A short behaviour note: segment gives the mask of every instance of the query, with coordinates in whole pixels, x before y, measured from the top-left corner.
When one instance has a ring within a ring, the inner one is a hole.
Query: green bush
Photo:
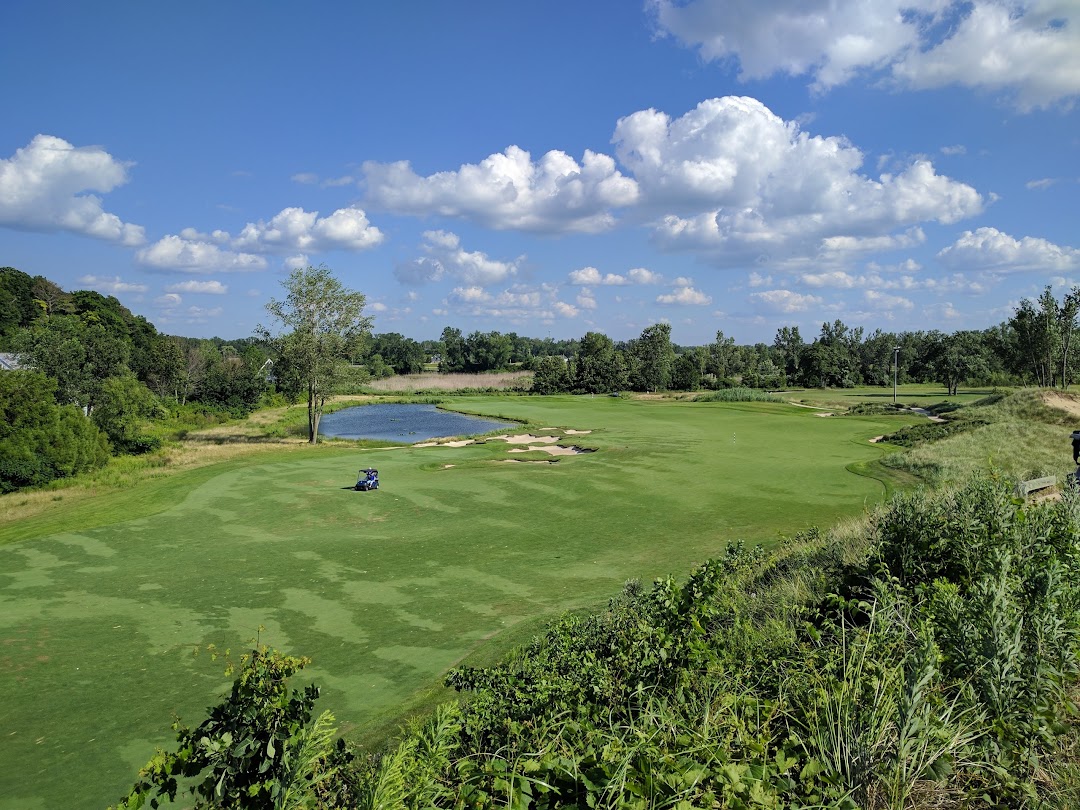
[[[22,488],[41,485],[58,478],[71,476],[104,465],[110,456],[107,437],[74,405],[58,406],[55,401],[56,382],[38,371],[0,371],[0,492],[11,492]]]

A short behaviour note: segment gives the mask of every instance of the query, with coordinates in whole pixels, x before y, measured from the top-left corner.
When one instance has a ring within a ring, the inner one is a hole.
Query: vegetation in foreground
[[[1075,700],[1080,660],[1080,499],[1073,493],[1036,507],[1013,499],[1007,482],[984,476],[949,494],[905,493],[858,525],[823,536],[811,530],[773,553],[736,544],[680,582],[664,578],[646,590],[634,581],[597,616],[567,616],[497,667],[454,669],[446,680],[465,695],[407,729],[398,744],[377,755],[350,750],[329,732],[332,717],[311,721],[316,687],[289,693],[284,680],[304,663],[267,650],[254,651],[229,697],[197,730],[179,726],[180,749],[155,756],[119,808],[139,808],[157,796],[176,796],[179,775],[197,780],[190,790],[204,808],[576,807],[787,808],[1071,807],[1080,789]]]

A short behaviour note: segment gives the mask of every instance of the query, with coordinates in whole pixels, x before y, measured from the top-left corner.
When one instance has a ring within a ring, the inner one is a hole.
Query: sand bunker
[[[550,455],[556,456],[575,455],[580,454],[586,451],[578,447],[550,446],[545,446],[541,447],[512,448],[507,451],[510,453],[521,453],[535,451],[545,452]]]
[[[1059,393],[1051,393],[1049,392],[1042,395],[1043,402],[1049,407],[1064,411],[1073,416],[1080,418],[1080,402],[1072,396]]]
[[[593,431],[589,430],[581,430],[567,429],[563,432],[568,435],[582,435],[589,434]]]
[[[882,436],[877,436],[870,439],[869,440],[870,443],[877,443],[883,440],[884,439],[884,435],[880,435]]]
[[[516,446],[508,449],[508,453],[523,453],[533,451],[539,451],[554,456],[566,456],[594,452],[594,449],[571,446],[562,446],[554,444],[564,437],[557,435],[547,435],[541,436],[529,433],[513,435],[506,434],[489,437],[489,440],[501,440]],[[414,444],[413,447],[461,447],[477,443],[472,439],[443,442],[430,441]],[[575,435],[590,434],[592,430],[577,430],[567,429],[562,433]],[[528,460],[511,459],[512,463],[520,463]],[[455,465],[444,465],[444,470]],[[545,428],[541,430],[558,430],[555,428]],[[543,461],[533,463],[552,463]]]

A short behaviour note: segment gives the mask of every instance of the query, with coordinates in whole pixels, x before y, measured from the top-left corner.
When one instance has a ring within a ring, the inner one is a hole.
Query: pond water
[[[417,404],[378,404],[348,408],[324,416],[320,423],[320,433],[327,436],[354,439],[374,439],[404,443],[412,443],[439,437],[472,435],[484,433],[504,427],[514,427],[517,423],[495,420],[440,410],[435,405]]]

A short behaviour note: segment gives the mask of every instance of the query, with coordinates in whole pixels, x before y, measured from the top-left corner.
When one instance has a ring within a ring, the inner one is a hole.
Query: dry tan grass
[[[530,383],[533,373],[528,371],[473,374],[453,374],[427,373],[396,376],[369,382],[368,387],[374,391],[400,393],[431,390],[446,390],[485,389],[489,388],[506,389],[525,386]]]

